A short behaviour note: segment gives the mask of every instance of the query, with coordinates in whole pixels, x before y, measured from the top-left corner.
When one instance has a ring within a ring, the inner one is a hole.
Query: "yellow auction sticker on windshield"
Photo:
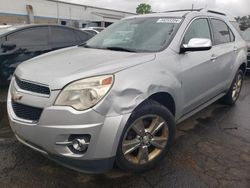
[[[181,19],[173,18],[161,18],[157,20],[157,23],[180,23],[181,21]]]

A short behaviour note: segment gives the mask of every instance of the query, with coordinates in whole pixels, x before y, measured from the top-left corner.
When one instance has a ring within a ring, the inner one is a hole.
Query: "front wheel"
[[[116,164],[122,169],[133,172],[142,172],[152,168],[163,158],[170,147],[174,140],[175,132],[175,123],[173,115],[163,106],[158,103],[154,101],[146,101],[141,105],[133,112],[126,125],[121,138],[118,149],[117,154],[116,160]]]
[[[241,90],[243,82],[244,74],[242,70],[238,70],[238,72],[236,74],[232,84],[228,92],[221,100],[222,103],[224,104],[231,105],[235,104],[235,103],[239,97]]]

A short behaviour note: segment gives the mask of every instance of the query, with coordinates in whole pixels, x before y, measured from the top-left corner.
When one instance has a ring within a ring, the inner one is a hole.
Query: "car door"
[[[73,46],[78,44],[80,42],[77,42],[78,40],[77,36],[74,31],[74,30],[69,28],[56,26],[50,26],[50,43],[52,47],[53,50],[55,50],[67,47]]]
[[[213,39],[214,37],[213,44],[213,48],[212,50],[214,58],[216,58],[214,61],[217,67],[220,74],[218,74],[220,82],[218,87],[220,87],[225,90],[230,81],[231,74],[233,67],[234,63],[236,60],[236,54],[238,49],[237,48],[235,44],[235,39],[233,34],[231,30],[226,23],[222,20],[214,18],[211,18],[211,23],[213,34]]]
[[[214,62],[213,55],[214,51],[212,49],[205,51],[196,51],[186,52],[180,55],[180,61],[182,69],[182,76],[183,98],[183,105],[184,103],[183,111],[183,115],[193,110],[200,105],[208,101],[219,93],[219,89],[217,87],[220,78],[217,64]],[[212,36],[208,18],[195,18],[188,27],[185,33],[182,41],[182,45],[188,44],[189,41],[193,38],[204,38],[212,40]]]
[[[4,72],[4,78],[9,82],[13,73],[18,65],[24,61],[39,55],[47,52],[51,50],[51,49],[48,43],[48,27],[44,26],[41,26],[37,27],[31,27],[20,30],[17,31],[7,35],[6,38],[6,42],[13,44],[16,46],[15,48],[2,52],[1,56],[2,60],[1,65],[2,72]]]

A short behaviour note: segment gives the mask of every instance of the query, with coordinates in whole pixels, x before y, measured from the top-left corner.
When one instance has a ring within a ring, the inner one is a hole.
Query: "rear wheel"
[[[124,131],[121,138],[118,149],[117,154],[116,162],[119,167],[125,170],[135,172],[141,172],[149,169],[154,167],[165,155],[167,151],[170,147],[174,140],[175,130],[175,124],[174,119],[171,113],[163,106],[156,102],[152,101],[147,101],[136,109],[132,114],[128,121]]]
[[[235,104],[235,103],[239,97],[241,90],[243,82],[244,75],[242,70],[238,70],[237,74],[236,74],[232,84],[228,92],[221,100],[221,102],[228,105],[232,105]]]

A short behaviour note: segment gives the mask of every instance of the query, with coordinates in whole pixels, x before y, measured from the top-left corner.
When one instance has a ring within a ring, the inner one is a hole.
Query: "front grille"
[[[12,107],[14,112],[17,117],[23,119],[33,121],[37,121],[39,120],[42,113],[43,109],[22,104],[12,101]]]
[[[20,80],[16,75],[15,78],[16,83],[20,89],[32,92],[46,95],[50,95],[50,89],[48,87],[39,85],[37,84],[32,83]]]

